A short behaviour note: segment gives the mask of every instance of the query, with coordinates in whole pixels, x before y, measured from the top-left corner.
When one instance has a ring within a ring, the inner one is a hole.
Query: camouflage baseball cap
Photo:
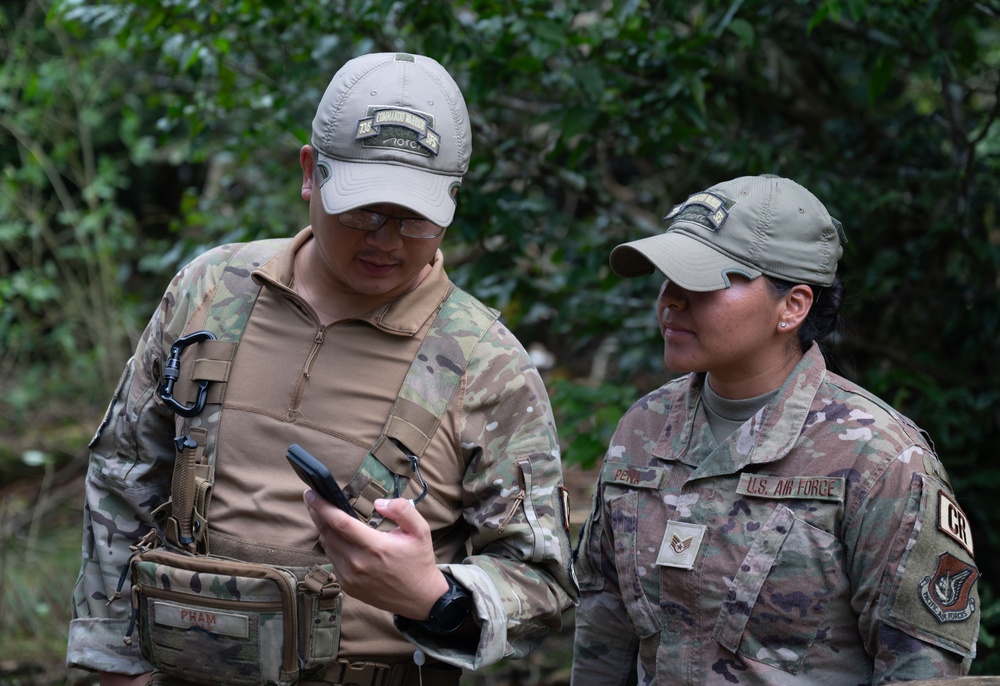
[[[370,204],[391,203],[404,206],[440,226],[450,225],[457,204],[456,195],[469,164],[471,152],[471,129],[465,100],[456,82],[438,62],[426,56],[402,53],[374,53],[350,60],[336,73],[327,88],[313,120],[311,142],[317,153],[321,197],[326,213],[337,214]]]
[[[846,239],[840,222],[831,217],[824,205],[808,190],[791,180],[771,175],[742,177],[721,183],[691,196],[684,202],[674,207],[664,219],[669,222],[665,233],[618,245],[610,255],[610,267],[619,276],[630,278],[653,273],[654,268],[685,289],[693,291],[712,291],[730,287],[728,273],[738,273],[752,280],[763,274],[790,282],[826,286],[832,285]]]

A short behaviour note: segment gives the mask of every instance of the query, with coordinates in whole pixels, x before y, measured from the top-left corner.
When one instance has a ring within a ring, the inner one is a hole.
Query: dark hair
[[[828,288],[805,283],[813,292],[813,302],[810,310],[798,331],[800,346],[804,353],[814,341],[821,341],[837,329],[840,319],[840,312],[846,297],[846,289],[839,273],[834,276],[833,282]],[[784,295],[797,283],[778,279],[764,275],[764,277],[772,291],[780,297]]]

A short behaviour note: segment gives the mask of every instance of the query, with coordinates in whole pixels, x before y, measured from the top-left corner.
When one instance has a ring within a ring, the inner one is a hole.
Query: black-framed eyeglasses
[[[337,215],[340,223],[350,228],[366,231],[375,231],[382,227],[388,219],[392,218],[398,222],[401,235],[413,238],[433,239],[438,237],[444,232],[445,228],[437,225],[428,220],[420,218],[402,218],[391,215],[387,215],[364,209],[356,209]]]

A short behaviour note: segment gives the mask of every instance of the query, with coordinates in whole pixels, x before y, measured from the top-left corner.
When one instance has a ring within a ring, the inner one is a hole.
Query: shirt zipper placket
[[[318,356],[320,350],[325,339],[326,328],[321,326],[315,332],[312,346],[307,357],[289,409],[289,415],[294,418],[298,416],[302,398],[304,394],[306,386],[310,378],[312,369]]]

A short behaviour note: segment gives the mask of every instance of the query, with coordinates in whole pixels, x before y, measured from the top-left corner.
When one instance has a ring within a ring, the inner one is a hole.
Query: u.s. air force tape
[[[770,475],[742,474],[737,489],[738,494],[755,497],[782,499],[813,499],[833,501],[842,501],[845,493],[845,479],[841,477],[817,476],[793,476],[785,477]]]

